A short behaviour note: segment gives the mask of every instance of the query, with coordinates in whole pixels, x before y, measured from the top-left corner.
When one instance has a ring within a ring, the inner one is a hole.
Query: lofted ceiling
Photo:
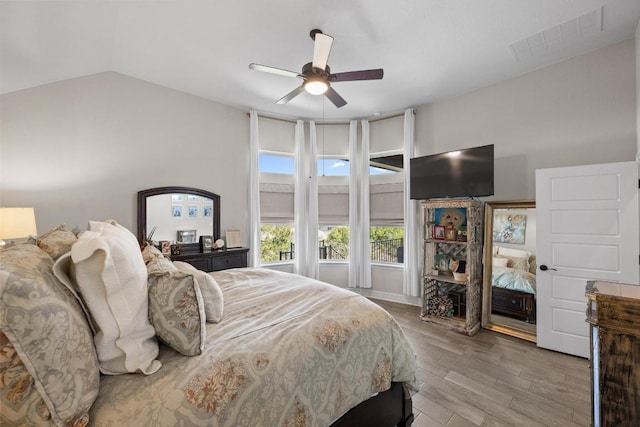
[[[640,0],[369,0],[230,0],[208,1],[191,0],[79,1],[0,1],[0,6],[0,92],[5,93],[104,71],[114,71],[242,109],[252,109],[280,117],[337,120],[383,116],[468,92],[634,36],[640,17]],[[300,72],[303,65],[312,60],[314,44],[308,33],[316,27],[334,38],[328,62],[332,72],[384,68],[383,80],[338,82],[331,85],[349,103],[338,110],[326,97],[303,93],[282,106],[274,102],[301,84],[301,79],[249,70],[249,62]]]

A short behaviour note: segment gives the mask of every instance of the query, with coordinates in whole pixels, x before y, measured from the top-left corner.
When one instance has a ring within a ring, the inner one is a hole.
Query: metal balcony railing
[[[371,258],[372,262],[403,263],[403,238],[396,239],[378,240],[370,243]],[[343,260],[348,259],[348,245],[343,243],[335,242],[327,245],[325,240],[319,241],[319,258],[326,260]],[[280,250],[279,257],[280,261],[289,260],[293,260],[295,251],[293,242],[288,250]]]

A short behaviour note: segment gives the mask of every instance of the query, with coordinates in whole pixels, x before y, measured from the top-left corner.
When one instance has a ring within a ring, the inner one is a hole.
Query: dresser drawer
[[[246,253],[239,253],[237,254],[227,254],[223,256],[217,256],[213,258],[213,267],[212,271],[215,271],[233,268],[239,268],[246,267],[247,265]]]

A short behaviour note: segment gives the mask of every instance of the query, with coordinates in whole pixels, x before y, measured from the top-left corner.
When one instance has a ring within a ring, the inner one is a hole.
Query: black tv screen
[[[494,194],[494,144],[484,146],[419,157],[410,159],[410,198],[420,200],[438,198],[450,198],[490,196]]]

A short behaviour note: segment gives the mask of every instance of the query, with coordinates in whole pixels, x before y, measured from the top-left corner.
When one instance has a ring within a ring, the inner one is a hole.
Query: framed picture
[[[467,224],[466,217],[466,208],[436,208],[434,214],[434,220],[435,224],[446,227],[450,227],[456,229]]]
[[[445,229],[445,240],[450,241],[455,241],[457,236],[457,229],[448,227],[446,228]]]
[[[212,217],[213,215],[213,206],[204,206],[203,209],[203,217]]]
[[[434,239],[440,240],[444,240],[445,238],[445,228],[446,227],[442,226],[435,225],[433,235]]]
[[[177,233],[177,242],[182,243],[197,243],[196,238],[196,230],[178,230]]]
[[[171,242],[169,241],[161,241],[160,244],[160,248],[163,255],[171,255]]]
[[[527,214],[495,214],[493,220],[493,241],[499,243],[524,244],[525,242]]]
[[[176,205],[175,205],[171,207],[171,216],[174,218],[182,218],[182,206]]]
[[[182,202],[184,199],[184,194],[172,194],[171,197],[171,201],[174,202]]]
[[[205,251],[213,249],[212,248],[213,241],[213,237],[211,236],[200,236],[200,246],[202,251]]]
[[[189,205],[187,209],[189,218],[194,218],[198,217],[198,206]]]
[[[227,243],[226,241],[227,248],[231,248],[240,247],[242,246],[242,241],[241,237],[240,230],[228,230],[226,233],[226,237]]]
[[[188,201],[193,202],[193,201],[197,201],[199,198],[199,196],[195,195],[188,195]]]

